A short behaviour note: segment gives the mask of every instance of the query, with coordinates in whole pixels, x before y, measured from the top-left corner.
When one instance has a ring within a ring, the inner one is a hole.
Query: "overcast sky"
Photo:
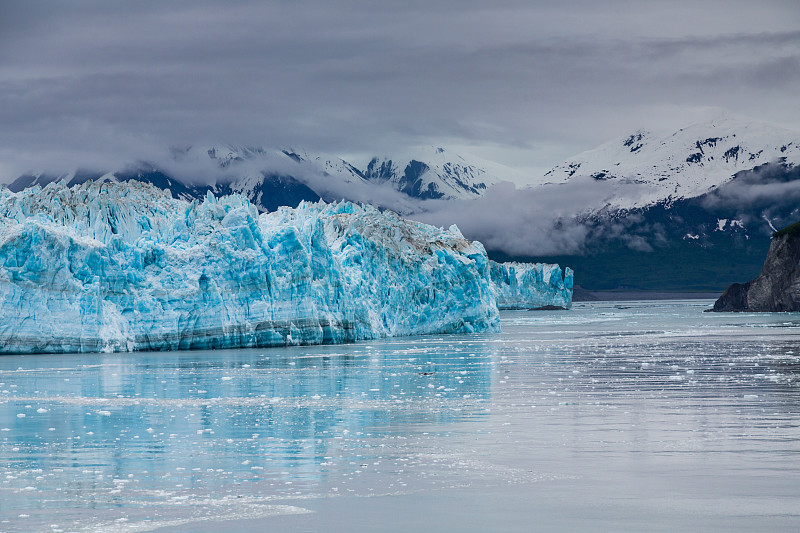
[[[795,0],[646,1],[630,0],[505,0],[385,1],[365,0],[136,2],[3,0],[0,4],[0,180],[6,181],[25,170],[74,165],[102,166],[144,157],[165,147],[218,141],[270,147],[296,146],[346,157],[389,154],[423,144],[444,145],[533,173],[542,172],[568,157],[636,128],[679,127],[719,108],[800,130],[800,4]]]

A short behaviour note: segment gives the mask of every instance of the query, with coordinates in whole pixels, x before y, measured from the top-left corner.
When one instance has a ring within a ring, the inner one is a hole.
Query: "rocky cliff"
[[[715,303],[712,311],[733,311],[780,312],[800,311],[800,221],[774,234],[764,265],[759,276],[755,279],[743,284],[732,284]]]

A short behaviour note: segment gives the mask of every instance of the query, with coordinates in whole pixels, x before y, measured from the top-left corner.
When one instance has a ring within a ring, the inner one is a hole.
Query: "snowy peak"
[[[365,183],[366,181],[361,170],[343,159],[337,157],[313,154],[303,149],[293,148],[284,148],[279,151],[297,164],[321,175],[335,178],[346,184],[359,183]]]
[[[370,159],[364,172],[364,178],[379,183],[391,183],[394,188],[410,196],[423,199],[466,199],[480,196],[492,185],[500,181],[504,177],[491,173],[478,162],[472,162],[457,154],[448,151],[440,147],[430,147],[420,151],[414,158],[395,159],[387,157]]]
[[[266,152],[263,148],[257,147],[213,146],[205,150],[209,158],[215,161],[221,168],[225,168],[236,162],[239,162],[265,156]]]
[[[730,180],[738,172],[769,163],[793,167],[800,163],[800,133],[726,115],[712,120],[691,125],[674,132],[652,132],[641,130],[578,155],[548,172],[546,176],[550,182],[559,183],[582,177],[589,177],[595,180],[649,185],[653,191],[640,200],[645,204],[657,202],[665,199],[688,198],[699,196]]]
[[[414,198],[425,199],[452,199],[473,198],[481,195],[491,185],[499,181],[503,176],[492,175],[477,162],[471,162],[459,155],[440,148],[431,147],[418,150],[410,157],[373,157],[363,170],[342,158],[321,154],[314,154],[302,148],[287,147],[276,150],[268,150],[258,147],[239,147],[229,145],[190,148],[180,152],[175,162],[208,158],[219,168],[229,171],[250,170],[248,174],[252,181],[253,175],[278,174],[292,176],[314,175],[324,177],[342,184],[387,184],[396,190]],[[237,191],[246,192],[240,187],[235,187]]]

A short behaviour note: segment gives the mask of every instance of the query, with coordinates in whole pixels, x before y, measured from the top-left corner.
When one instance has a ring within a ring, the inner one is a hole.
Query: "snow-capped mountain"
[[[800,219],[800,133],[724,114],[707,122],[696,123],[673,132],[653,133],[641,130],[578,155],[553,168],[546,176],[550,184],[531,189],[531,194],[575,196],[584,188],[592,192],[585,204],[576,207],[574,219],[555,222],[553,231],[582,236],[581,250],[543,256],[532,254],[523,259],[558,262],[575,268],[577,283],[591,289],[635,288],[644,289],[720,290],[738,279],[750,279],[758,273],[773,231]],[[505,260],[511,258],[501,253],[492,256]]]
[[[363,174],[366,179],[378,183],[389,183],[397,190],[413,197],[424,199],[470,199],[480,196],[492,185],[502,180],[504,176],[490,173],[485,166],[439,147],[428,147],[411,159],[374,158],[369,161]]]
[[[401,211],[411,210],[406,204],[413,199],[469,199],[479,197],[493,184],[505,178],[499,165],[490,166],[491,171],[464,157],[441,148],[419,149],[413,157],[373,158],[363,169],[343,159],[296,148],[271,149],[220,144],[171,149],[168,155],[155,161],[139,162],[107,172],[91,172],[76,170],[60,173],[32,173],[21,176],[9,185],[9,189],[16,192],[35,185],[43,186],[51,182],[64,180],[70,185],[101,179],[112,181],[136,180],[150,183],[171,191],[176,198],[201,198],[209,191],[219,196],[234,193],[242,194],[263,210],[273,211],[280,205],[296,206],[300,201],[333,200],[345,199],[371,203]]]
[[[779,164],[790,168],[800,164],[800,133],[726,114],[722,114],[713,120],[696,123],[672,132],[651,132],[641,130],[578,155],[555,167],[545,175],[550,183],[563,183],[581,177],[590,177],[619,187],[609,207],[622,208],[640,207],[666,201],[697,197],[710,192],[733,179],[736,174],[768,164]],[[624,188],[630,185],[640,185],[635,196],[625,197]]]

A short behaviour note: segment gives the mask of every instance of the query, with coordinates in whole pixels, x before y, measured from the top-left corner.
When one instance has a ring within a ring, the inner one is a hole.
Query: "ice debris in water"
[[[0,189],[0,352],[11,353],[199,349],[345,342],[389,336],[499,330],[496,289],[491,283],[489,262],[482,244],[465,239],[456,227],[446,230],[402,219],[395,214],[346,202],[307,204],[260,215],[248,200],[238,194],[217,199],[211,193],[202,202],[173,199],[168,192],[140,182],[88,182],[70,188],[60,182],[15,193]]]

